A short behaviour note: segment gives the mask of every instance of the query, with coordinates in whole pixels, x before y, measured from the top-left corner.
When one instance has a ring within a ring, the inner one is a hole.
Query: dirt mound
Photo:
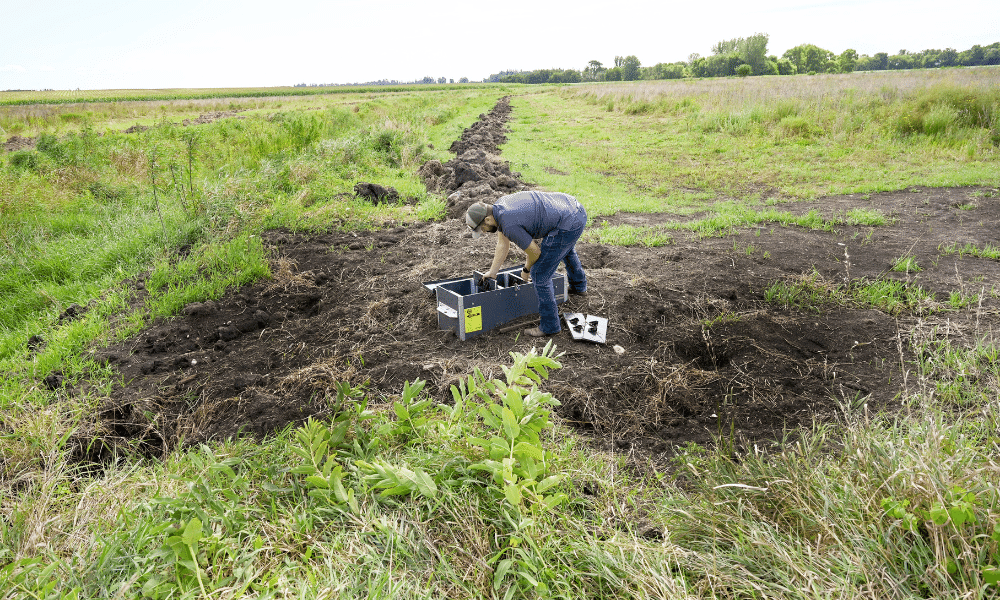
[[[8,138],[4,144],[4,150],[8,152],[12,152],[20,150],[33,149],[37,142],[37,138],[31,138],[14,135]]]
[[[443,164],[436,160],[429,161],[422,166],[418,173],[429,191],[448,194],[447,214],[451,218],[461,218],[470,204],[479,201],[491,203],[500,197],[528,187],[520,180],[520,173],[511,171],[508,162],[500,158],[499,145],[506,141],[506,122],[510,113],[509,98],[505,97],[487,114],[480,115],[479,120],[464,132],[461,139],[452,144],[450,151],[457,154],[456,158]]]
[[[583,242],[577,247],[589,279],[589,296],[565,304],[562,309],[609,318],[607,346],[575,342],[565,330],[554,338],[563,356],[547,387],[562,403],[557,415],[601,443],[657,454],[689,442],[710,443],[719,434],[762,447],[797,427],[830,417],[844,404],[866,404],[871,411],[894,408],[911,367],[907,331],[916,319],[869,308],[782,309],[766,301],[764,291],[775,281],[798,281],[806,274],[839,283],[883,278],[899,255],[911,253],[924,269],[918,273],[897,275],[946,301],[956,288],[980,293],[976,312],[921,316],[924,327],[946,322],[951,340],[973,343],[991,335],[1000,321],[1000,290],[988,286],[1000,280],[1000,261],[941,253],[949,243],[995,244],[992,226],[1000,217],[995,190],[953,188],[830,198],[794,207],[829,214],[856,207],[878,209],[895,219],[892,225],[823,231],[765,225],[724,238],[700,238],[679,232],[674,244],[657,248],[613,247]],[[274,278],[233,291],[217,301],[191,304],[176,318],[160,320],[133,338],[96,352],[97,359],[113,366],[122,378],[91,425],[81,429],[81,457],[100,460],[121,443],[157,455],[176,445],[243,434],[264,436],[315,415],[329,414],[339,381],[367,387],[373,404],[399,397],[404,381],[428,380],[427,391],[440,402],[450,402],[450,386],[478,367],[488,376],[500,376],[511,351],[525,352],[538,342],[517,330],[492,332],[463,343],[450,331],[438,331],[436,303],[422,282],[465,275],[490,265],[494,243],[473,239],[461,219],[367,233],[340,232],[309,236],[272,230],[263,239],[274,251]],[[654,215],[627,215],[631,222],[659,218]]]
[[[207,124],[223,118],[236,118],[243,119],[246,117],[237,113],[242,112],[247,109],[236,109],[238,110],[226,111],[217,111],[205,114],[201,114],[195,119],[184,119],[180,125],[184,126]]]
[[[355,197],[359,197],[367,200],[375,204],[382,202],[395,202],[399,200],[399,195],[397,190],[392,187],[385,187],[378,184],[364,182],[360,182],[354,186]]]

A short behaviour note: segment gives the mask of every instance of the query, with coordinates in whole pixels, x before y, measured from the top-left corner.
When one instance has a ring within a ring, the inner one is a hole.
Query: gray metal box
[[[479,282],[483,279],[484,273],[475,270],[472,277],[425,282],[424,286],[435,294],[437,303],[439,330],[453,330],[462,341],[479,335],[520,317],[538,313],[538,302],[535,287],[532,283],[527,283],[519,277],[523,265],[498,272],[495,289],[481,290]],[[557,272],[552,279],[557,304],[567,301],[567,289],[565,276]]]

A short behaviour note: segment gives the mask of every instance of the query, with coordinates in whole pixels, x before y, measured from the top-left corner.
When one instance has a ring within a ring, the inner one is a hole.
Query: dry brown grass
[[[578,87],[567,93],[589,96],[599,101],[655,102],[694,99],[705,109],[717,109],[773,103],[777,100],[790,99],[827,105],[847,97],[868,97],[881,96],[886,99],[940,85],[987,90],[1000,88],[1000,66],[947,69],[929,69],[906,71],[886,71],[790,76],[753,77],[736,80],[732,78],[718,78],[648,81],[585,86]]]

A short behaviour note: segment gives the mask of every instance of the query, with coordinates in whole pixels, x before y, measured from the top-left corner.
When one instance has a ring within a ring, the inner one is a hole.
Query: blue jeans
[[[558,230],[545,237],[540,246],[541,252],[540,257],[532,266],[530,272],[538,298],[541,331],[548,335],[560,332],[561,327],[552,278],[560,262],[565,262],[569,289],[576,292],[587,291],[587,279],[574,246],[582,234],[587,220],[586,212],[581,205],[579,210],[576,227]]]

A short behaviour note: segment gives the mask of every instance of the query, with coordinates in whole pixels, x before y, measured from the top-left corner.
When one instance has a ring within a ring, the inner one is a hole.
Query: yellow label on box
[[[473,307],[465,309],[465,332],[469,333],[482,330],[482,324],[481,307]]]

